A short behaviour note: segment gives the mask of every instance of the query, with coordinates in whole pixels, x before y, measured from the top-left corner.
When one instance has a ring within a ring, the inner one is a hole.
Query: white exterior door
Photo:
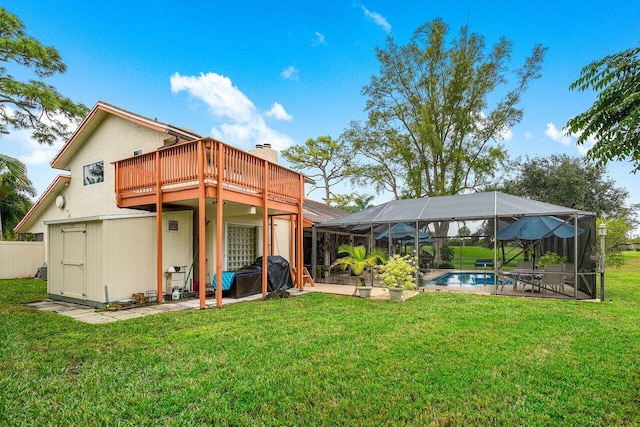
[[[86,235],[86,227],[76,227],[72,228],[62,228],[63,243],[62,272],[62,296],[77,299],[86,299],[85,273]]]

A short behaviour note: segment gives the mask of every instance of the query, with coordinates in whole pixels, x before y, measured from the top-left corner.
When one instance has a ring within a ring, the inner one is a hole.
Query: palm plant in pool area
[[[374,249],[368,253],[364,246],[354,246],[345,244],[340,246],[338,249],[338,254],[347,254],[332,263],[331,267],[339,266],[345,271],[349,266],[353,274],[359,277],[359,285],[364,286],[365,282],[362,275],[366,267],[371,267],[376,266],[379,262],[384,263],[386,260],[386,253],[378,248]]]

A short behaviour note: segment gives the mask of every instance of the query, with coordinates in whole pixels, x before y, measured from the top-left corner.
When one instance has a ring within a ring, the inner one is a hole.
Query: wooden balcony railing
[[[221,182],[225,191],[257,197],[263,197],[266,190],[268,200],[295,206],[299,204],[302,195],[300,174],[213,139],[203,139],[160,149],[156,151],[125,159],[116,162],[116,194],[119,207],[132,207],[146,205],[156,197],[158,187],[163,193],[171,191],[173,200],[180,200],[182,191],[185,201],[194,197],[191,190],[199,188],[199,170],[203,171],[205,188],[216,188]],[[219,151],[223,149],[223,165],[218,165]],[[268,178],[264,179],[266,169]],[[203,147],[198,150],[199,143]]]

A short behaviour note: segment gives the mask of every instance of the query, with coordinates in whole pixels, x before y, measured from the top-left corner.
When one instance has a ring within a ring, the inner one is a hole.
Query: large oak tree
[[[366,108],[368,118],[365,124],[355,123],[342,135],[361,157],[355,180],[392,192],[396,198],[450,195],[475,190],[487,184],[507,156],[499,142],[507,130],[521,120],[524,112],[517,106],[531,81],[539,77],[545,49],[539,45],[534,47],[531,54],[513,74],[514,81],[507,80],[508,65],[511,59],[512,43],[503,38],[488,50],[483,37],[462,26],[456,38],[448,40],[449,28],[441,19],[420,26],[406,45],[400,47],[390,36],[385,47],[375,51],[381,69],[361,91],[367,97]],[[435,224],[436,235],[445,236],[448,229],[448,223]]]

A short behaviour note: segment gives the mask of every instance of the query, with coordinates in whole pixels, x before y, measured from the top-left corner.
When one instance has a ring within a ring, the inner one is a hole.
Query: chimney
[[[249,153],[255,156],[271,162],[277,164],[278,164],[278,152],[272,149],[270,143],[265,143],[263,144],[256,144],[256,148],[254,150],[250,150]]]

